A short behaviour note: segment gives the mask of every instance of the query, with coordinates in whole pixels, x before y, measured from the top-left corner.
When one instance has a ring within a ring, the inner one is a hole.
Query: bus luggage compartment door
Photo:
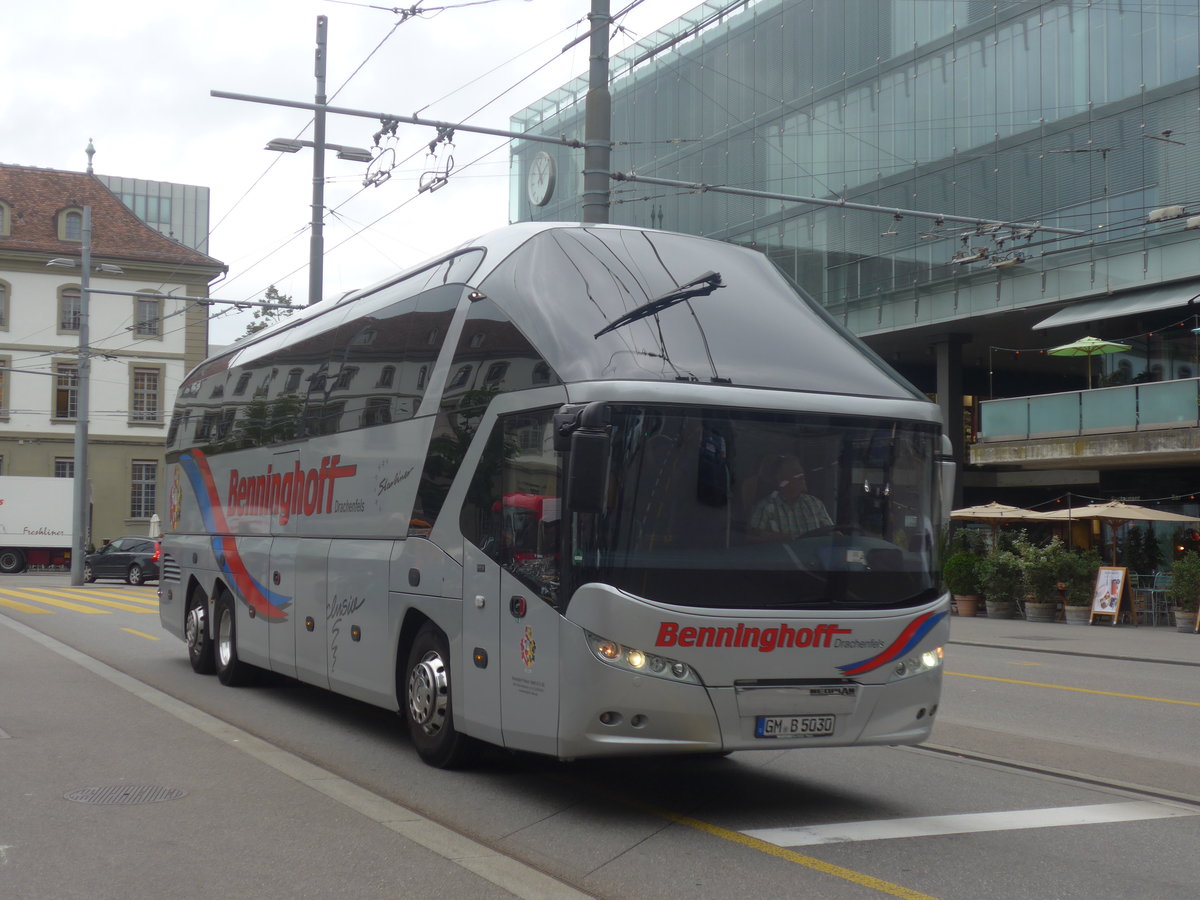
[[[327,539],[304,539],[287,537],[274,539],[271,552],[271,577],[274,590],[293,599],[286,620],[272,624],[270,635],[272,669],[323,688],[329,688],[325,631],[327,560],[331,540]]]

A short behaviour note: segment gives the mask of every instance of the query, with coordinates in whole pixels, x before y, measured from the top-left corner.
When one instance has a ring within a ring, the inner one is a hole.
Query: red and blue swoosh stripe
[[[205,529],[211,537],[212,548],[219,568],[235,587],[245,602],[259,615],[270,621],[282,621],[287,619],[286,608],[291,605],[292,598],[273,592],[250,574],[238,550],[235,538],[231,535],[221,505],[218,491],[207,460],[202,451],[192,449],[181,456],[179,462],[194,492]]]
[[[911,622],[891,645],[877,655],[867,659],[838,667],[844,676],[853,676],[872,671],[905,656],[947,615],[947,610],[939,613],[927,612]]]

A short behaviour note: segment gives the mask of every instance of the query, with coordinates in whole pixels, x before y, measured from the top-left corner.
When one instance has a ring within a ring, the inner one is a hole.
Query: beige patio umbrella
[[[983,522],[991,526],[992,546],[996,546],[996,535],[998,527],[1003,524],[1012,522],[1041,520],[1042,514],[1030,510],[993,501],[988,503],[959,509],[951,511],[951,518],[957,520]]]
[[[1048,355],[1070,357],[1087,357],[1087,385],[1089,390],[1092,385],[1092,372],[1091,357],[1095,355],[1123,352],[1130,349],[1130,345],[1107,341],[1094,337],[1088,336],[1067,344],[1047,350]]]
[[[1199,518],[1119,501],[1100,502],[1081,507],[1069,508],[1034,514],[1036,518],[1046,521],[1067,521],[1075,519],[1097,519],[1108,522],[1113,529],[1112,564],[1116,564],[1116,527],[1134,521],[1184,523],[1193,523],[1200,522]]]

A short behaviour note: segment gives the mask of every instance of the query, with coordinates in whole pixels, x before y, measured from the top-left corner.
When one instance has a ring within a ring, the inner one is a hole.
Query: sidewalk
[[[8,900],[37,900],[44,897],[108,900],[149,897],[208,898],[252,896],[266,900],[318,897],[456,896],[489,899],[584,897],[565,885],[124,674],[0,613],[0,864],[0,896]]]
[[[1121,624],[1070,625],[1065,623],[1038,623],[1017,619],[989,619],[983,616],[971,617],[952,616],[950,622],[950,643],[955,645],[1001,647],[1025,650],[1161,662],[1200,666],[1200,634],[1176,632],[1175,627]]]

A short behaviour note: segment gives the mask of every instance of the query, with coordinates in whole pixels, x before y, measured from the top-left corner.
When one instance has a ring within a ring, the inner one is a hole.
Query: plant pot
[[[988,598],[985,601],[986,616],[991,619],[1010,619],[1018,617],[1017,606],[1016,602],[1012,599],[995,600]]]
[[[1059,605],[1057,601],[1050,601],[1028,600],[1025,605],[1025,613],[1026,621],[1033,622],[1055,622]]]
[[[1187,611],[1175,609],[1172,613],[1177,631],[1185,633],[1194,633],[1196,628],[1197,614],[1196,610]]]
[[[953,595],[953,602],[958,615],[962,617],[976,617],[980,601],[980,595]]]
[[[1091,607],[1083,605],[1067,605],[1065,608],[1065,616],[1067,624],[1084,625],[1089,624],[1091,617]]]

